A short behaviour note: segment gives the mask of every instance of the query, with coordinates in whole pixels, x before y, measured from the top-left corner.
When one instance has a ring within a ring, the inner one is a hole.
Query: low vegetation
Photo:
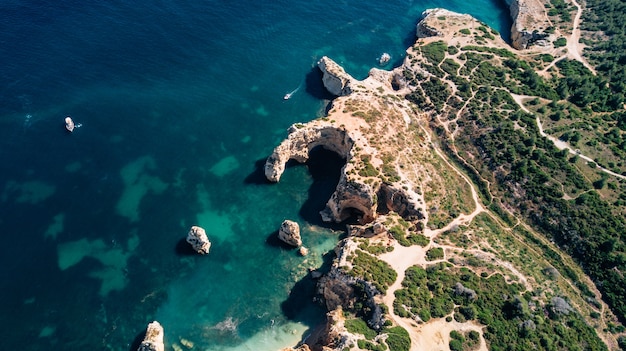
[[[506,283],[502,275],[496,274],[489,277],[482,277],[466,268],[457,268],[447,263],[439,263],[425,269],[417,266],[407,270],[402,289],[397,291],[394,309],[397,315],[414,318],[426,322],[432,318],[441,318],[451,314],[456,321],[462,322],[475,320],[487,326],[484,335],[490,350],[528,350],[532,349],[555,350],[565,349],[572,350],[606,350],[606,347],[593,331],[562,297],[554,296],[546,301],[523,289],[522,285]],[[460,350],[468,340],[464,337],[457,336],[452,346]]]

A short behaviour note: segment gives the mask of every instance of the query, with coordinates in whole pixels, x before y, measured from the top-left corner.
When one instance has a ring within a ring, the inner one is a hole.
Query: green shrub
[[[390,351],[410,351],[411,342],[410,337],[407,331],[401,327],[397,326],[386,329],[383,331],[389,335],[386,341]]]
[[[366,322],[359,318],[355,318],[353,319],[349,319],[344,322],[344,326],[345,326],[347,331],[354,334],[360,334],[364,335],[367,340],[372,340],[376,337],[377,333],[372,329],[368,326]]]
[[[444,252],[443,248],[439,247],[435,247],[437,248],[432,248],[427,251],[426,254],[426,260],[431,261],[444,258]]]

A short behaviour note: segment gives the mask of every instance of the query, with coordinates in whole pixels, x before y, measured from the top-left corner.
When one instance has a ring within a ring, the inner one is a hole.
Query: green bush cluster
[[[347,273],[353,276],[361,278],[372,283],[380,292],[385,293],[387,288],[396,280],[397,274],[389,264],[361,250],[357,249],[352,260],[353,268]]]
[[[426,258],[428,261],[432,261],[445,258],[444,257],[444,249],[440,247],[430,248],[426,253]]]
[[[533,349],[554,350],[583,350],[579,345],[584,345],[586,350],[607,350],[605,345],[577,313],[568,313],[553,319],[544,317],[550,312],[550,302],[546,303],[524,292],[520,284],[507,284],[502,275],[496,274],[489,277],[481,277],[466,268],[456,268],[446,263],[440,263],[424,269],[416,266],[407,270],[402,289],[395,292],[394,311],[401,316],[429,316],[435,318],[440,318],[453,313],[455,318],[462,321],[475,320],[486,326],[484,336],[490,350],[529,350]],[[465,336],[456,332],[452,337],[451,348],[462,349],[470,343],[478,343],[479,336],[475,334]]]

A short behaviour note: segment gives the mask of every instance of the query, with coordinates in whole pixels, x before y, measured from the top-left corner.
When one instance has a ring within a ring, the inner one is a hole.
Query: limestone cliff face
[[[278,234],[279,239],[284,242],[292,246],[297,247],[301,246],[302,242],[300,233],[300,229],[298,223],[290,220],[285,220],[281,225]]]
[[[144,339],[140,345],[137,351],[164,351],[164,344],[163,340],[164,336],[164,331],[162,327],[159,322],[155,321],[148,324],[148,325]]]
[[[373,330],[382,330],[385,320],[381,307],[376,303],[375,298],[383,295],[371,282],[358,278],[352,276],[346,273],[346,267],[351,268],[347,258],[356,250],[358,244],[350,238],[341,241],[335,250],[337,254],[338,258],[331,268],[331,270],[319,280],[317,285],[318,293],[323,299],[323,301],[328,311],[333,311],[339,309],[354,312],[354,307],[357,302],[365,304],[372,313],[367,323]],[[365,300],[363,298],[360,294],[364,294]],[[357,295],[357,285],[359,290]]]
[[[288,137],[278,146],[274,150],[272,154],[266,161],[264,170],[266,178],[272,182],[278,182],[285,169],[286,162],[292,159],[298,162],[303,163],[309,159],[309,154],[312,149],[321,146],[328,150],[332,151],[345,158],[349,156],[352,147],[354,143],[346,130],[321,123],[313,123],[308,125],[300,124],[292,125],[288,130]]]
[[[511,18],[513,22],[511,30],[511,44],[515,49],[522,50],[530,48],[532,46],[540,48],[551,49],[556,36],[546,32],[551,25],[546,12],[544,4],[541,0],[507,0],[507,4],[509,5]],[[478,23],[469,15],[456,13],[440,8],[426,10],[423,12],[420,20],[417,25],[417,38],[440,37],[445,37],[446,35],[455,34],[444,29],[443,23],[453,26],[455,22]]]
[[[273,182],[278,182],[285,168],[286,163],[291,159],[304,164],[308,159],[310,151],[318,146],[334,152],[349,162],[352,157],[352,153],[355,142],[346,129],[334,127],[325,121],[314,121],[306,125],[294,125],[289,128],[289,135],[274,151],[268,158],[265,165],[265,174],[267,179]],[[321,214],[324,221],[331,222],[341,222],[353,216],[365,223],[372,221],[375,216],[375,192],[372,187],[366,184],[348,180],[343,171],[339,183],[326,208]]]
[[[552,48],[552,44],[556,38],[554,34],[546,33],[546,31],[551,25],[546,13],[545,7],[540,0],[509,0],[510,10],[511,16],[513,23],[511,30],[511,36],[512,46],[519,50],[527,49],[532,46]]]
[[[326,89],[331,93],[338,96],[343,96],[351,94],[353,89],[351,85],[356,80],[344,71],[344,69],[332,60],[325,56],[318,61],[318,66],[323,74],[323,83]]]
[[[408,221],[422,220],[423,216],[415,198],[415,193],[408,190],[415,187],[404,184],[384,184],[374,175],[362,176],[364,169],[383,165],[383,161],[375,158],[381,153],[363,136],[362,129],[368,127],[363,118],[339,113],[332,113],[332,119],[318,119],[305,124],[295,124],[289,128],[287,137],[273,152],[266,161],[264,171],[266,178],[272,182],[278,182],[289,159],[302,163],[308,161],[310,151],[319,146],[334,152],[347,161],[342,171],[338,185],[321,214],[321,218],[326,222],[343,222],[349,219],[360,224],[372,223],[376,218],[380,198],[383,202],[381,207],[386,211],[395,211]],[[332,104],[370,104],[377,99],[370,95],[373,91],[380,95],[383,90],[399,94],[399,85],[393,83],[401,73],[373,69],[366,81],[356,81],[345,74],[344,70],[329,58],[325,57],[320,60],[321,70],[327,69],[326,75],[333,77],[343,77],[350,82],[358,82],[360,87],[354,94],[337,98]],[[381,118],[370,123],[380,123],[380,127],[390,131],[389,119]],[[404,112],[398,111],[404,107],[400,105],[387,113],[399,116]],[[408,117],[394,121],[401,124],[399,128],[405,128]],[[381,106],[391,106],[387,103],[381,102]],[[328,83],[336,78],[327,78]],[[324,84],[333,87],[335,83]],[[336,82],[345,81],[337,78]],[[391,138],[397,137],[392,133]]]

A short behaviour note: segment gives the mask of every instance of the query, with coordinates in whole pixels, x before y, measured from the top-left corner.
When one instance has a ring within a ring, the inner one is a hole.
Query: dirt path
[[[572,0],[572,3],[577,9],[572,25],[572,35],[563,35],[567,41],[566,47],[567,53],[555,59],[545,68],[538,73],[545,76],[548,70],[554,66],[558,62],[566,58],[569,58],[580,62],[595,75],[596,73],[595,69],[582,57],[584,46],[580,41],[581,34],[580,29],[580,24],[582,13],[582,8],[576,0]]]
[[[596,161],[589,157],[580,153],[580,151],[571,147],[568,143],[561,140],[544,132],[542,124],[540,118],[536,116],[536,121],[540,135],[544,137],[553,142],[556,147],[560,150],[567,150],[571,154],[576,155],[581,158],[588,162],[596,163],[596,168],[612,176],[622,179],[626,179],[626,176],[623,175],[597,165]],[[524,99],[529,99],[536,98],[533,96],[519,95],[515,94],[511,94],[512,97],[522,110],[527,113],[531,113],[525,106],[523,102]]]
[[[575,150],[570,147],[569,144],[552,136],[547,134],[543,131],[543,127],[538,116],[536,120],[540,134],[540,135],[545,137],[552,141],[556,147],[560,150],[567,149],[570,154],[576,155],[581,158],[589,162],[596,163],[596,168],[612,176],[622,179],[626,179],[626,176],[623,175],[597,165],[596,161],[589,157],[581,154],[579,150]]]
[[[395,323],[407,330],[411,340],[411,350],[449,350],[449,332],[453,330],[477,330],[481,336],[480,351],[487,351],[486,343],[482,336],[482,327],[475,323],[469,323],[446,322],[442,319],[436,320],[417,327],[413,320],[397,316],[394,311],[393,304],[396,291],[402,288],[402,282],[405,277],[405,273],[408,268],[417,265],[428,265],[439,261],[426,261],[426,252],[433,244],[423,247],[415,246],[405,247],[395,242],[393,251],[380,255],[380,259],[388,263],[397,273],[397,277],[394,283],[387,289],[387,293],[383,298],[383,302],[388,308],[391,317]],[[431,141],[430,134],[424,129],[427,140],[433,147],[438,156],[453,170],[459,174],[470,187],[475,209],[469,214],[461,214],[443,228],[433,230],[426,228],[423,234],[432,239],[441,233],[456,226],[470,223],[474,217],[485,210],[480,200],[474,185],[464,174],[451,164],[438,148]]]
[[[580,43],[580,24],[582,13],[582,8],[576,0],[572,0],[572,4],[577,7],[577,11],[573,23],[572,32],[571,36],[567,39],[567,43],[568,57],[572,59],[576,60],[580,62],[592,72],[596,74],[595,70],[582,56],[584,45]]]

